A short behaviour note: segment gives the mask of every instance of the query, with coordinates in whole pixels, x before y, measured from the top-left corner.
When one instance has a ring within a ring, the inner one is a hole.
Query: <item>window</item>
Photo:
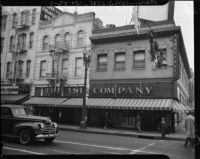
[[[32,24],[35,24],[36,16],[36,9],[32,9]]]
[[[26,49],[26,35],[27,34],[23,33],[19,35],[18,40],[18,49]]]
[[[3,53],[4,43],[4,38],[1,38],[1,55]]]
[[[82,70],[83,62],[81,57],[77,58],[75,58],[75,76],[79,76],[82,75]]]
[[[66,77],[67,75],[68,69],[67,65],[68,63],[68,59],[62,59],[62,76]]]
[[[157,49],[159,50],[157,55],[156,56],[156,66],[159,68],[163,66],[165,66],[166,68],[167,64],[166,51],[166,47],[165,49]]]
[[[100,54],[98,55],[97,56],[97,70],[104,70],[104,72],[107,68],[107,54]]]
[[[134,51],[134,68],[144,68],[145,66],[145,51],[144,50],[140,50],[138,51]]]
[[[33,47],[33,43],[34,33],[32,33],[34,32],[30,33],[30,39],[29,44],[29,48],[32,48]]]
[[[18,70],[19,75],[18,73],[19,77],[23,77],[23,61],[19,60],[21,61],[18,61],[18,66],[19,72]]]
[[[77,45],[78,47],[82,47],[83,45],[84,37],[84,33],[81,29],[78,33],[77,38]]]
[[[42,78],[46,77],[46,71],[47,69],[46,60],[42,61],[41,60],[40,67],[40,78]]]
[[[66,47],[70,46],[71,38],[71,37],[70,33],[65,33],[64,38],[65,45]]]
[[[12,26],[13,28],[17,26],[17,14],[15,13],[14,12],[13,17]]]
[[[115,56],[115,69],[120,70],[124,70],[125,68],[125,52],[118,52],[120,53],[116,53]]]
[[[43,39],[43,50],[47,50],[48,48],[48,36],[44,36]]]
[[[7,17],[5,14],[3,17],[2,15],[2,19],[1,22],[2,20],[1,28],[3,32],[6,28],[7,18]]]
[[[61,41],[61,37],[60,34],[57,34],[55,37],[55,46],[56,48],[60,48],[61,46],[60,47],[61,42],[60,44]]]
[[[26,25],[28,21],[28,16],[30,12],[27,10],[23,11],[21,13],[21,25]]]
[[[10,77],[11,69],[11,62],[7,62],[6,74],[6,78],[9,78]]]
[[[30,75],[30,70],[31,64],[31,60],[27,60],[26,69],[26,77],[29,77]]]
[[[56,63],[54,59],[52,61],[52,75],[50,76],[55,77],[56,75]]]
[[[11,36],[10,38],[10,42],[9,49],[12,50],[13,50],[15,46],[14,45],[14,36]]]

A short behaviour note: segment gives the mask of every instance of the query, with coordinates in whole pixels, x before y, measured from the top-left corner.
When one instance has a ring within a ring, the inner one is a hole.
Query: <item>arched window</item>
[[[11,69],[11,62],[7,62],[6,74],[6,78],[10,77]]]
[[[61,46],[60,47],[61,42],[61,38],[60,34],[56,34],[55,39],[55,46],[56,48],[60,48]]]
[[[48,48],[48,36],[47,35],[43,37],[43,48],[42,46],[43,50],[47,50]]]
[[[30,70],[31,64],[31,60],[27,60],[26,69],[26,77],[29,77],[30,75]]]
[[[26,43],[26,35],[27,34],[23,33],[19,35],[18,40],[18,48],[21,49],[25,49]]]
[[[65,32],[64,38],[64,42],[66,47],[69,47],[71,44],[70,45],[71,41],[71,36],[69,32],[67,32],[66,34]]]
[[[77,35],[77,45],[78,47],[82,47],[83,46],[84,38],[84,32],[81,30],[80,30]]]
[[[14,49],[14,36],[11,36],[10,38],[10,42],[9,49],[12,50]]]

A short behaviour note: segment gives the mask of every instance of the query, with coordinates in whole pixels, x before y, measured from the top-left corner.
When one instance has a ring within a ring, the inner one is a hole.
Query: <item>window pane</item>
[[[137,53],[135,54],[135,58],[136,62],[138,60],[144,60],[144,53]]]
[[[62,72],[65,77],[67,75],[68,67],[67,69],[68,60],[67,59],[63,59],[62,64]]]
[[[116,61],[125,61],[125,53],[117,53],[116,56]]]
[[[75,76],[79,76],[82,75],[82,71],[83,63],[82,58],[76,58],[75,61]]]

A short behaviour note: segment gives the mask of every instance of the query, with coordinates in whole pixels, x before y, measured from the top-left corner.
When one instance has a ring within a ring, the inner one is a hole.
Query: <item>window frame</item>
[[[31,64],[31,60],[27,60],[26,65],[26,77],[30,77]],[[29,67],[28,68],[28,66],[29,66]]]
[[[83,68],[81,67],[77,67],[77,60],[81,60],[80,61],[84,59],[81,57],[76,57],[75,60],[75,69],[74,76],[78,77],[82,75],[83,74],[78,75],[77,73],[78,71],[76,70],[81,69]]]
[[[49,41],[48,43],[49,38],[48,40],[48,35],[46,35],[43,37],[42,50],[47,50],[48,49]],[[46,43],[45,44],[45,42],[46,42]]]
[[[84,42],[85,34],[83,30],[79,30],[77,34],[77,47],[83,47],[84,46]]]
[[[35,8],[33,9],[32,10],[32,20],[31,21],[32,25],[34,25],[36,20],[36,10],[38,9]]]
[[[105,53],[103,54],[97,54],[97,71],[107,71],[108,55],[109,54]],[[104,57],[106,57],[107,61],[105,62],[100,62],[99,60],[101,56]],[[104,68],[99,68],[102,66],[106,67]]]
[[[4,37],[1,37],[1,54],[3,54],[4,47],[5,39]]]
[[[31,32],[29,35],[29,48],[33,48],[33,42],[34,36],[34,32]]]
[[[133,68],[136,69],[145,69],[145,50],[134,50],[133,53]],[[144,59],[142,60],[136,60],[135,58],[136,54],[140,54],[141,52],[144,56]],[[140,67],[136,66],[136,63],[143,63],[143,67]]]
[[[14,13],[13,16],[12,24],[12,28],[15,28],[17,26],[17,22],[19,21],[17,21],[18,17],[17,19],[17,13]]]
[[[45,72],[47,71],[47,68],[45,68],[46,67],[45,64],[47,63],[47,60],[42,60],[40,61],[40,72],[39,72],[40,73],[39,76],[40,78],[45,78],[46,77],[46,75],[45,76],[42,76],[43,73],[43,70]],[[42,67],[42,64],[44,64],[44,66]],[[44,67],[44,68],[43,68]]]
[[[122,71],[126,69],[126,52],[115,52],[114,59],[115,57],[114,62],[114,70],[121,70]],[[118,55],[119,55],[122,54],[124,55],[124,61],[123,62],[119,61],[121,62],[117,61],[116,60]],[[118,66],[116,65],[122,64],[121,65],[123,64],[124,66],[125,67],[117,68]]]
[[[67,65],[64,67],[64,61],[66,61],[66,63],[68,63],[68,58],[64,58],[62,59],[61,70],[62,76],[64,76],[62,75],[67,76],[68,70],[68,69]],[[63,71],[66,70],[66,72]],[[64,74],[65,74],[66,75],[64,75]]]
[[[64,43],[66,47],[70,47],[71,45],[71,36],[70,32],[66,32],[64,35]],[[68,41],[67,39],[66,41],[66,37],[69,37]]]
[[[2,31],[5,31],[6,30],[7,20],[7,15],[3,15],[2,18],[1,23],[2,21],[1,26]]]
[[[11,72],[11,62],[9,60],[6,65],[6,78],[9,78],[9,76]]]

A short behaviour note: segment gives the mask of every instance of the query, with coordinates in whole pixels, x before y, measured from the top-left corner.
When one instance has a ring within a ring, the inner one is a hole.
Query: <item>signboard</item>
[[[19,86],[1,86],[1,94],[19,94]]]
[[[173,83],[171,82],[140,82],[136,83],[115,83],[95,84],[91,84],[90,87],[89,97],[104,97],[104,98],[108,97],[113,98],[119,97],[128,98],[171,98],[173,95]]]
[[[84,87],[60,87],[62,88],[56,87],[36,87],[35,90],[35,96],[50,97],[70,97],[68,98],[73,97],[83,97]]]

